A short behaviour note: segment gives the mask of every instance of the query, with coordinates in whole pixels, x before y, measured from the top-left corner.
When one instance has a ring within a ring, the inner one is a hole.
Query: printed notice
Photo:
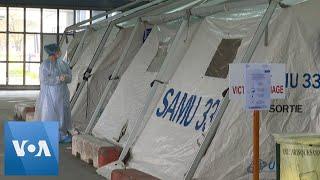
[[[245,99],[245,77],[246,65],[248,64],[230,64],[229,67],[229,95],[230,99],[234,99],[237,100],[241,99]],[[285,97],[286,82],[289,82],[288,77],[285,72],[285,64],[281,64],[272,63],[268,64],[267,64],[270,68],[271,83],[270,87],[271,91],[271,99],[284,99]],[[263,64],[256,64],[250,63],[250,66],[261,65]],[[320,79],[320,75],[319,74],[319,78],[315,76],[314,75],[315,79]],[[317,82],[314,86],[314,87],[318,87],[318,86]],[[304,75],[307,77],[311,77],[312,76]],[[292,76],[293,78],[293,75],[289,75]],[[320,83],[319,86],[320,88]]]
[[[245,101],[246,105],[245,106],[247,110],[268,110],[270,109],[271,99],[271,69],[270,65],[266,64],[246,64],[245,67],[245,86],[244,84],[245,92]]]

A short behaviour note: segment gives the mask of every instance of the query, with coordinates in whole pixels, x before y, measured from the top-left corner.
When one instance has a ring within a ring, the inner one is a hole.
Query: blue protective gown
[[[58,59],[57,61],[53,62],[49,60],[44,60],[41,64],[39,74],[40,72],[40,93],[37,101],[36,112],[36,119],[43,121],[59,121],[60,125],[60,137],[66,135],[68,130],[71,130],[71,116],[70,103],[69,101],[70,97],[70,93],[67,84],[71,82],[72,78],[71,69],[70,71],[69,65],[62,60]],[[65,75],[65,81],[59,81],[59,76],[63,74]]]

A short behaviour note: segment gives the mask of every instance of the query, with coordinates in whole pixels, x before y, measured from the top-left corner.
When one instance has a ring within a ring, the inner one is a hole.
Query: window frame
[[[73,10],[73,25],[77,23],[76,20],[76,11],[81,9],[72,9],[68,8],[64,9],[54,8],[35,8],[36,9],[40,9],[40,32],[27,32],[26,27],[26,14],[27,8],[32,8],[34,7],[20,7],[4,6],[0,6],[6,10],[6,31],[0,31],[0,33],[4,33],[6,37],[6,41],[5,43],[6,47],[5,52],[6,50],[6,57],[5,61],[1,60],[0,59],[0,63],[6,63],[6,84],[0,84],[0,90],[36,90],[40,89],[40,85],[26,85],[26,64],[30,64],[34,63],[40,65],[43,60],[42,58],[44,54],[43,49],[43,41],[44,35],[56,35],[57,39],[56,38],[56,43],[58,43],[64,32],[60,32],[60,10]],[[23,34],[23,61],[9,61],[9,34]],[[26,37],[31,34],[32,35],[39,35],[40,39],[40,61],[26,61]],[[23,8],[23,31],[15,32],[11,32],[9,28],[9,8]],[[43,9],[52,9],[57,11],[57,27],[56,25],[57,31],[54,33],[47,33],[43,32]],[[19,63],[23,64],[23,83],[20,85],[9,85],[9,63]],[[90,18],[92,18],[92,11],[95,10],[89,9],[90,14]],[[66,35],[74,36],[74,32],[71,32]],[[92,24],[92,21],[89,22]]]

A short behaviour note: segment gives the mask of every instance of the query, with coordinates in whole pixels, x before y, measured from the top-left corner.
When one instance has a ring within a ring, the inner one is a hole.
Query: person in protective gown
[[[69,66],[66,62],[62,60],[60,48],[57,44],[49,44],[44,47],[44,49],[47,53],[49,55],[48,58],[41,63],[39,72],[40,80],[40,93],[37,102],[36,109],[35,118],[42,121],[59,121],[60,143],[71,143],[71,136],[68,132],[71,128],[71,122],[70,97],[70,93],[67,84],[71,82],[72,78],[71,70]]]

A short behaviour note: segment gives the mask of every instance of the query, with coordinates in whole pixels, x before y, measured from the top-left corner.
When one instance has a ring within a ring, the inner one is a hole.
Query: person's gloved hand
[[[64,80],[65,82],[65,75],[63,74],[59,76],[59,80],[63,82]]]

